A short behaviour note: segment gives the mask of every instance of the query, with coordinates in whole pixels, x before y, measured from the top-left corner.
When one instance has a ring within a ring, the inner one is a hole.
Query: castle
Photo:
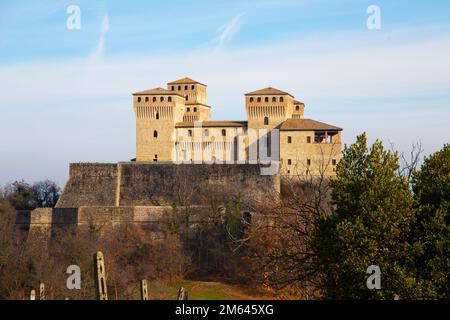
[[[187,77],[167,83],[167,89],[157,88],[133,93],[133,105],[136,121],[136,162],[211,163],[258,163],[266,161],[280,162],[281,174],[290,175],[318,174],[333,175],[341,150],[341,128],[313,120],[304,118],[305,105],[289,93],[270,87],[250,92],[245,94],[245,105],[248,121],[211,121],[211,107],[206,102],[206,85]]]
[[[242,201],[244,213],[255,208],[260,204],[280,196],[282,176],[323,174],[327,176],[333,175],[341,150],[341,128],[304,118],[304,104],[295,100],[291,94],[271,87],[244,94],[248,121],[211,121],[211,107],[206,104],[206,85],[187,78],[168,83],[168,89],[159,88],[133,93],[133,104],[136,120],[136,158],[132,161],[113,163],[71,163],[69,170],[69,178],[55,208],[39,208],[32,211],[19,211],[15,223],[31,232],[43,230],[48,233],[55,227],[98,225],[108,226],[126,223],[143,224],[158,237],[163,237],[161,229],[164,220],[176,207],[180,210],[188,210],[191,221],[204,223],[199,214],[211,211],[211,203],[222,203],[232,196]]]

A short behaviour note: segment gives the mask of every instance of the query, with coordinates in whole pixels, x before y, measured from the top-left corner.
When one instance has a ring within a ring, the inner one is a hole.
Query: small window
[[[204,135],[207,136],[209,136],[209,129],[205,129],[204,131]]]
[[[268,125],[269,123],[269,119],[266,115],[266,117],[264,117],[264,125]]]
[[[287,173],[290,174],[290,170],[287,170]]]
[[[289,144],[292,143],[292,137],[290,136],[289,135],[287,141]]]
[[[187,112],[190,112],[190,107],[187,107]]]
[[[156,97],[153,97],[152,101],[155,102],[156,102]]]
[[[290,159],[288,159],[288,165],[292,165],[292,160]]]
[[[336,159],[332,159],[332,165],[335,166],[336,166],[337,162]]]
[[[184,87],[184,90],[188,90],[188,86],[186,84]]]
[[[265,102],[269,102],[269,98],[267,97],[265,97]]]
[[[155,118],[158,119],[159,119],[159,113],[157,111]]]
[[[191,90],[194,90],[195,88],[195,86],[193,85],[191,85]]]
[[[310,166],[311,164],[311,159],[307,159],[307,166]]]
[[[284,98],[282,97],[280,97],[280,102],[284,102]]]
[[[172,97],[169,96],[168,98],[168,102],[172,102]]]
[[[157,130],[154,130],[153,135],[154,138],[157,138],[158,137],[158,133]]]
[[[175,88],[172,84],[171,89],[173,92],[175,89]]]
[[[306,138],[307,142],[307,143],[311,143],[311,136],[307,136],[307,140]]]
[[[158,155],[156,154],[155,153],[153,161],[156,162],[158,161]]]
[[[222,130],[221,133],[222,131],[222,136],[226,136],[226,129],[222,129]]]
[[[181,86],[179,84],[178,86],[178,90],[181,90]]]
[[[272,102],[276,102],[276,97],[272,97]]]
[[[194,107],[193,110],[195,112],[197,112],[197,107]]]
[[[189,129],[188,132],[188,136],[191,137],[192,137],[192,130]]]
[[[186,102],[188,99],[188,95],[185,96]]]
[[[149,97],[145,97],[145,102],[148,102],[149,101]]]
[[[257,102],[261,102],[261,97],[258,97],[257,100]]]
[[[160,98],[160,102],[163,102],[164,101],[164,97],[162,95]]]
[[[296,109],[296,111],[299,111],[300,108],[297,104]]]
[[[137,101],[140,102],[141,102],[141,97],[138,97]]]
[[[249,101],[252,102],[254,101],[254,98],[252,97],[250,97]]]

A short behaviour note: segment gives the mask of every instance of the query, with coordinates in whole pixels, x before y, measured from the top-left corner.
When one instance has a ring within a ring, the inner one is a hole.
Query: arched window
[[[154,138],[157,138],[158,137],[158,133],[157,130],[154,130],[153,135]]]
[[[297,105],[296,107],[296,111],[299,111],[299,106]]]
[[[261,97],[258,97],[257,100],[257,102],[261,102]]]
[[[191,89],[194,90],[195,86],[193,85],[191,85]]]
[[[265,97],[265,102],[269,102],[269,98],[267,97]]]
[[[254,100],[253,96],[252,98],[251,96],[249,100],[251,101],[249,102],[251,102],[255,101]]]
[[[173,92],[175,89],[175,88],[172,84],[171,89]]]
[[[181,90],[181,86],[179,84],[178,86],[178,90]]]
[[[226,136],[226,129],[222,129],[222,136]]]
[[[284,98],[282,97],[280,97],[280,102],[284,102]]]
[[[264,117],[264,125],[268,125],[269,123],[269,119],[266,115],[266,117]]]
[[[140,102],[141,102],[141,97],[138,97],[137,101]]]
[[[164,101],[164,97],[162,95],[160,98],[160,102],[163,102]]]
[[[145,102],[148,102],[149,101],[149,97],[145,97]]]
[[[172,102],[172,97],[169,96],[168,98],[168,102]]]
[[[153,97],[152,101],[153,99],[153,102],[156,102],[156,97]]]
[[[189,86],[185,85],[184,90],[188,90],[188,87]]]
[[[159,119],[159,113],[157,111],[155,118],[156,116],[156,119]]]
[[[197,107],[194,107],[193,111],[196,112],[197,112]]]
[[[188,99],[188,95],[185,96],[186,102]]]
[[[276,102],[276,97],[272,97],[272,102]]]

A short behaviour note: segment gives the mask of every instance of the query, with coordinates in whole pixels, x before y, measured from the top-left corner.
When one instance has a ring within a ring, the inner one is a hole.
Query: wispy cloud
[[[237,15],[232,19],[223,25],[218,29],[219,35],[216,39],[217,45],[216,43],[215,49],[218,50],[222,48],[236,33],[239,30],[241,22],[241,18],[244,14],[242,13]]]
[[[92,64],[98,61],[98,60],[103,54],[105,46],[106,36],[106,35],[109,30],[109,19],[107,14],[105,14],[102,20],[100,27],[100,32],[99,39],[91,54],[89,58],[89,63]]]

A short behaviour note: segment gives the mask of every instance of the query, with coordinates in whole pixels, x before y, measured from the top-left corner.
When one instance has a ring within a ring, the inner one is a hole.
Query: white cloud
[[[218,50],[222,48],[226,42],[230,41],[232,37],[236,34],[240,27],[240,22],[241,18],[243,15],[243,13],[241,13],[225,24],[220,27],[218,31],[220,32],[220,33],[215,42],[217,42],[215,49]]]
[[[103,17],[100,27],[100,32],[99,39],[91,54],[89,58],[89,63],[94,63],[98,61],[102,56],[104,52],[105,47],[106,35],[109,30],[109,19],[107,14],[106,13]]]

